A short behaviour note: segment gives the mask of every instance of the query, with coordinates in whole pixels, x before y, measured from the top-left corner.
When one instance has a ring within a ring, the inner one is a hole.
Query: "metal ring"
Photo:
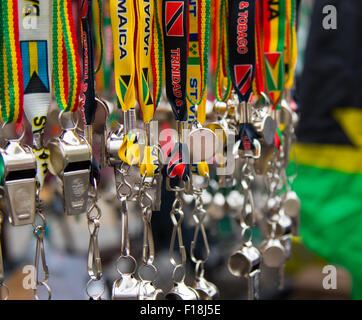
[[[97,300],[104,294],[106,287],[105,281],[101,278],[102,279],[97,280],[90,278],[92,279],[89,279],[86,285],[86,292],[89,298],[96,300]],[[102,285],[102,289],[100,293],[99,294],[91,295],[89,291],[90,285],[93,282],[99,282],[97,281],[101,281]]]
[[[140,279],[140,280],[144,281],[148,281],[152,282],[156,280],[158,272],[157,268],[152,264],[141,265],[138,271],[138,275]],[[143,278],[141,273],[144,268],[151,268],[154,272],[154,276],[150,279],[145,279]]]
[[[250,227],[244,227],[243,229],[242,227],[241,234],[242,238],[244,243],[250,242],[252,239],[252,228]]]
[[[10,141],[19,142],[24,138],[25,134],[25,127],[23,123],[24,122],[20,122],[22,129],[22,131],[19,137],[14,139],[7,139],[5,138],[6,140]],[[1,127],[1,131],[4,130],[5,126],[10,124],[12,123],[4,122]]]
[[[76,112],[72,112],[72,117],[73,115],[72,119],[73,123],[74,126],[69,128],[65,128],[63,125],[62,121],[63,115],[64,117],[65,110],[61,110],[58,115],[58,121],[63,130],[76,130],[78,126],[79,120],[79,118],[78,117],[74,123],[74,121],[73,117]]]
[[[47,282],[43,281],[38,283],[37,282],[36,288],[34,290],[34,297],[36,300],[40,300],[40,299],[37,293],[38,287],[43,286],[45,288],[46,288],[48,295],[48,299],[46,300],[51,300],[51,289],[49,285],[48,286]]]
[[[124,255],[120,255],[122,256],[119,256],[116,262],[116,264],[117,272],[121,275],[133,275],[136,271],[137,267],[137,263],[134,257],[130,255],[126,256]],[[122,273],[120,269],[119,268],[119,263],[121,259],[128,259],[134,263],[134,268],[132,272],[127,272],[129,273],[123,272]]]
[[[172,274],[172,278],[174,282],[184,282],[186,276],[186,272],[185,267],[183,264],[179,264],[175,266]],[[182,268],[183,272],[183,274],[181,278],[181,280],[177,281],[175,277],[176,277],[176,271],[181,268]]]
[[[9,288],[8,287],[5,283],[2,283],[0,286],[0,290],[2,290],[2,288],[5,288],[6,293],[5,296],[2,300],[8,300],[10,292]],[[0,294],[1,296],[1,291]]]

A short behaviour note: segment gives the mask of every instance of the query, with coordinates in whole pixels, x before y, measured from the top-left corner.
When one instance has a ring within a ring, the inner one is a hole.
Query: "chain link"
[[[253,195],[251,187],[255,179],[255,172],[251,157],[246,157],[241,172],[241,182],[242,192],[244,197],[244,201],[240,213],[240,220],[241,234],[243,242],[246,246],[252,246],[252,231],[254,220],[254,212],[255,212]]]
[[[43,203],[40,197],[40,186],[41,185],[37,184],[36,197],[36,213],[40,218],[42,223],[37,225],[35,222],[33,225],[33,234],[36,240],[35,262],[36,278],[36,286],[33,290],[34,299],[39,300],[39,297],[37,292],[39,287],[43,286],[47,291],[49,301],[51,298],[51,289],[48,284],[49,276],[49,270],[46,261],[44,243],[44,239],[46,227],[46,218],[43,212]],[[42,270],[44,274],[44,277],[41,281],[39,278],[39,261],[41,264]]]

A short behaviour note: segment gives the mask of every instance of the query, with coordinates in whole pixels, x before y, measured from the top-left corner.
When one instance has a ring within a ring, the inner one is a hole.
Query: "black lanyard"
[[[81,99],[81,104],[84,115],[85,124],[90,125],[93,123],[97,106],[95,98],[95,86],[94,63],[94,46],[93,42],[91,22],[92,18],[92,0],[80,0],[80,12],[81,16],[82,36],[83,62],[83,79]]]
[[[239,98],[240,102],[248,102],[252,93],[252,87],[255,71],[256,60],[255,51],[255,0],[248,0],[244,1],[238,0],[228,0],[229,9],[228,29],[229,59],[229,64],[231,77],[235,92],[236,92]]]
[[[175,116],[176,120],[183,121],[187,120],[186,90],[187,76],[188,42],[188,0],[163,0],[162,7],[163,32],[164,38],[165,68],[166,90],[169,103],[170,103]]]

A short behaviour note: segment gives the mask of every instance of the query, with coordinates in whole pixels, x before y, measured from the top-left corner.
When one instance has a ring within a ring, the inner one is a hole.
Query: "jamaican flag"
[[[300,121],[296,130],[298,142],[294,149],[298,175],[292,184],[301,199],[302,205],[300,232],[304,243],[307,247],[333,264],[344,266],[350,273],[353,281],[352,299],[362,299],[362,2],[353,0],[315,0],[311,21],[310,31],[305,53],[303,71],[298,82],[297,93],[300,110]],[[337,29],[325,29],[322,24],[327,15],[323,13],[323,8],[328,5],[335,5],[337,16]]]

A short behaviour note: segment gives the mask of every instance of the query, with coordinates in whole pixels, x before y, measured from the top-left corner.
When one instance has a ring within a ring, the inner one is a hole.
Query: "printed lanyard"
[[[263,5],[262,9],[263,13],[263,39],[265,62],[266,84],[266,90],[273,104],[272,108],[275,109],[280,100],[284,86],[284,61],[283,56],[285,40],[286,12],[286,1],[271,2],[269,1],[263,1]]]
[[[111,22],[112,26],[114,58],[115,78],[115,86],[118,99],[118,105],[124,112],[135,108],[135,88],[134,84],[135,72],[134,40],[135,22],[135,14],[134,1],[130,0],[110,0]]]
[[[92,18],[92,0],[79,0],[80,14],[81,30],[81,34],[83,54],[83,77],[82,90],[80,104],[84,118],[84,122],[88,127],[93,123],[97,106],[95,98],[95,91],[94,62],[94,50],[91,24]]]
[[[164,0],[162,11],[165,60],[165,68],[166,90],[167,96],[177,121],[187,121],[187,115],[186,94],[187,72],[188,42],[188,0]]]
[[[81,78],[79,60],[77,41],[76,36],[72,13],[72,0],[53,0],[53,66],[54,88],[55,96],[59,109],[66,111],[76,111],[79,105],[79,99],[81,87]]]
[[[297,58],[297,48],[296,25],[296,0],[286,0],[286,41],[284,54],[285,72],[285,88],[289,89],[293,87],[294,79],[294,75]]]
[[[228,28],[229,34],[229,53],[230,73],[235,92],[237,93],[240,102],[248,102],[252,93],[252,85],[255,72],[255,0],[244,1],[234,0],[229,0],[229,24]]]
[[[188,79],[187,84],[187,96],[188,122],[191,123],[195,118],[195,114],[197,111],[197,120],[204,125],[206,118],[207,83],[208,65],[209,31],[210,23],[210,0],[191,0],[189,4],[189,46],[187,70]]]
[[[3,123],[11,123],[15,122],[19,123],[22,121],[23,113],[23,108],[24,90],[21,52],[19,40],[18,11],[18,2],[11,0],[1,0],[1,18],[0,33],[1,37],[0,60],[0,90],[1,112],[1,119]]]
[[[187,123],[187,111],[186,94],[187,72],[188,44],[188,0],[162,0],[162,18],[164,45],[165,69],[165,77],[167,98],[172,108],[176,121],[179,139],[174,148],[168,156],[168,163],[166,171],[169,178],[179,178],[186,182],[189,178],[189,165],[186,163],[189,158],[187,145],[184,143],[182,133]]]
[[[19,35],[21,52],[23,69],[24,111],[26,117],[31,124],[33,135],[33,151],[37,160],[37,179],[42,187],[48,170],[49,152],[44,146],[42,137],[47,119],[47,115],[51,100],[51,84],[49,59],[50,41],[50,3],[47,1],[29,4],[29,2],[24,0],[19,0],[19,8],[22,13],[19,17]]]
[[[153,29],[153,20],[154,6],[152,1],[148,0],[139,0],[135,3],[137,14],[137,22],[136,39],[135,43],[136,47],[135,49],[136,55],[136,72],[137,94],[138,102],[142,112],[144,124],[152,120],[155,110],[155,106],[153,102],[149,84],[152,70],[151,59],[151,32]]]
[[[160,173],[158,149],[151,140],[150,123],[154,116],[155,110],[160,100],[162,85],[162,64],[163,60],[162,35],[159,17],[159,9],[163,6],[156,0],[144,0],[136,2],[137,14],[137,22],[136,55],[136,77],[138,100],[142,113],[145,125],[145,129],[147,136],[147,143],[145,147],[142,161],[140,164],[140,172],[142,177],[153,177]],[[151,76],[153,81],[153,91],[151,91],[149,85]]]
[[[216,53],[215,54],[217,61],[214,85],[215,87],[214,89],[217,100],[226,102],[230,97],[231,93],[232,85],[229,67],[229,58],[228,49],[229,51],[227,36],[227,15],[227,0],[215,0],[214,23],[214,37]]]

